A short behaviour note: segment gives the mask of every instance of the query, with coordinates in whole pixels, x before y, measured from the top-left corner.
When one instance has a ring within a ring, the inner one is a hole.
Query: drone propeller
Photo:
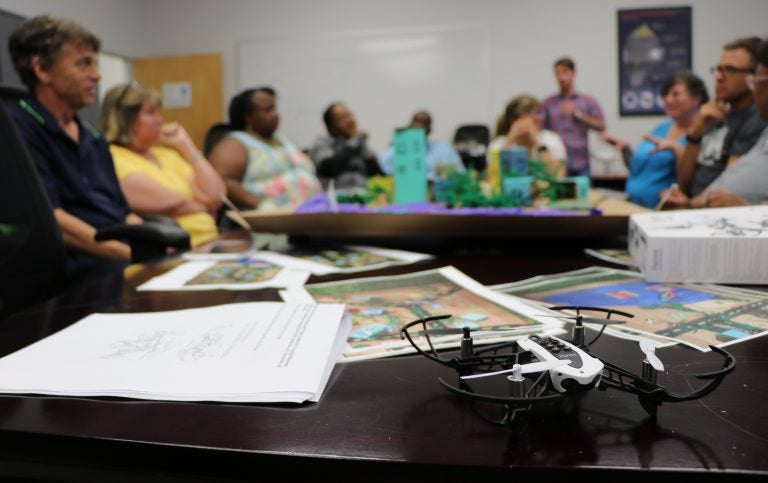
[[[540,315],[543,317],[554,317],[564,319],[570,319],[575,320],[577,324],[580,323],[590,323],[602,325],[609,325],[624,324],[625,321],[617,319],[608,319],[596,317],[592,317],[579,315],[574,316],[554,315]]]
[[[523,374],[537,372],[541,372],[556,368],[561,366],[570,364],[571,360],[558,360],[554,361],[546,361],[524,364],[514,364],[512,368],[504,370],[486,373],[463,376],[459,377],[464,380],[469,379],[481,378],[491,376],[508,373],[513,373],[513,377],[518,377]]]
[[[652,342],[648,339],[644,338],[640,338],[639,345],[641,349],[645,355],[647,360],[655,370],[660,371],[664,371],[664,366],[662,362],[655,353],[655,347]]]

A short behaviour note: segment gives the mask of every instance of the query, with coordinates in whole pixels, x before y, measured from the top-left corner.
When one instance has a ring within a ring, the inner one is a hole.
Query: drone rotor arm
[[[552,401],[563,397],[564,393],[536,394],[521,398],[491,395],[478,393],[451,385],[442,378],[438,378],[438,382],[447,390],[454,393],[474,400],[498,404],[526,404],[530,403]],[[465,383],[461,385],[468,387]]]
[[[699,399],[709,394],[715,390],[729,373],[735,369],[735,358],[728,352],[710,345],[712,350],[725,358],[722,368],[713,372],[695,375],[698,379],[711,381],[705,385],[687,394],[679,394],[671,391],[661,385],[648,383],[636,375],[617,365],[604,361],[605,369],[600,385],[600,389],[610,388],[638,395],[642,399],[649,400],[656,403],[667,402],[681,402]]]

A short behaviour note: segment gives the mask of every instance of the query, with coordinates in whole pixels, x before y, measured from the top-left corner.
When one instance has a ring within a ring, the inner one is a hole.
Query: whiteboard
[[[487,29],[476,27],[452,27],[411,30],[391,30],[295,38],[275,38],[241,41],[236,46],[237,90],[261,86],[270,86],[277,90],[277,107],[281,117],[279,132],[286,136],[301,148],[308,148],[317,137],[326,133],[321,113],[334,101],[343,101],[355,115],[359,129],[369,132],[369,146],[378,153],[390,143],[395,128],[407,125],[413,112],[422,108],[431,111],[433,118],[432,139],[450,141],[457,126],[468,123],[489,123],[491,108],[490,34]]]

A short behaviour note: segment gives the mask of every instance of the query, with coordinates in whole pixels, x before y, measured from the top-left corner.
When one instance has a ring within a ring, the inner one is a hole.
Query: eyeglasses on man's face
[[[759,75],[751,74],[746,77],[746,83],[750,90],[754,91],[757,85],[762,84],[768,82],[768,75]]]
[[[739,73],[749,73],[754,70],[750,68],[746,68],[738,67],[731,65],[718,65],[710,68],[711,75],[712,74],[720,73],[726,75],[733,75]]]

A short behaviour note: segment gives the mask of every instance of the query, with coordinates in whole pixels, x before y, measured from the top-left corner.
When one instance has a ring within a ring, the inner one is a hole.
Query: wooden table
[[[737,358],[737,368],[716,392],[702,400],[661,406],[657,421],[649,420],[633,396],[616,392],[592,391],[565,404],[535,409],[526,423],[508,429],[489,425],[470,412],[465,401],[441,389],[436,379],[451,372],[417,355],[337,365],[320,403],[296,405],[187,403],[75,397],[0,396],[0,476],[40,481],[291,481],[315,479],[338,482],[430,481],[441,482],[492,481],[555,481],[559,478],[585,478],[589,481],[706,481],[765,480],[768,476],[768,420],[765,416],[768,338],[762,337],[728,347]],[[136,312],[179,309],[256,300],[278,300],[275,290],[244,292],[135,292],[135,286],[179,262],[172,260],[140,267],[130,280],[119,274],[72,289],[57,298],[0,322],[0,354],[10,353],[95,312]],[[584,255],[578,240],[555,239],[528,244],[497,242],[471,247],[434,244],[436,259],[359,275],[391,275],[452,265],[485,284],[497,284],[601,263]],[[658,351],[671,373],[692,374],[719,363],[714,356],[675,346]],[[592,352],[627,367],[638,367],[641,355],[635,343],[603,336]],[[259,367],[242,367],[243,372],[259,377]],[[327,275],[310,281],[327,281],[344,277]]]

